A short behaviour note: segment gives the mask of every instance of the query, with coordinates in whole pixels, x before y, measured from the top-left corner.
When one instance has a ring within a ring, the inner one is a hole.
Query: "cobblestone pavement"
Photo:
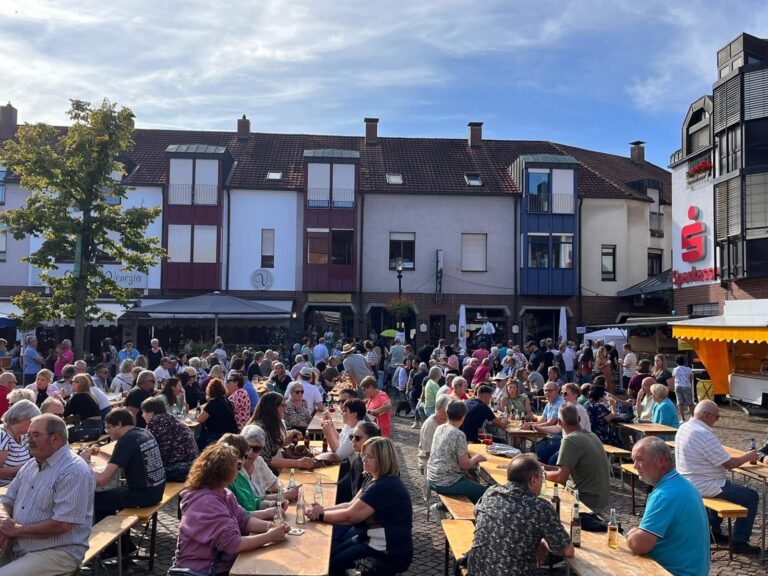
[[[393,436],[403,464],[402,477],[411,495],[414,513],[414,527],[413,534],[415,550],[414,560],[407,575],[436,576],[443,574],[444,558],[444,540],[439,526],[434,520],[427,522],[426,509],[421,494],[422,479],[417,466],[417,455],[418,431],[410,428],[411,422],[402,418],[393,418]],[[760,442],[766,435],[768,418],[747,416],[737,408],[721,405],[721,417],[716,428],[716,432],[725,445],[746,450],[750,438],[756,438]],[[153,572],[146,572],[145,563],[137,563],[127,574],[143,574],[164,575],[169,567],[175,547],[178,522],[176,515],[176,501],[163,508],[159,516],[157,539],[157,556]],[[733,561],[729,561],[727,551],[713,553],[712,574],[725,576],[738,575],[766,575],[766,568],[762,567],[757,557],[735,555]],[[622,486],[619,480],[613,480],[610,506],[616,508],[621,523],[625,530],[638,524],[640,518],[631,516],[631,502],[628,484]],[[759,545],[762,518],[758,512],[751,543]],[[638,503],[642,505],[644,492],[641,487],[638,491]],[[541,571],[541,574],[563,575],[563,571]],[[751,486],[756,489],[762,498],[762,487],[753,482]],[[113,575],[117,570],[111,569]]]

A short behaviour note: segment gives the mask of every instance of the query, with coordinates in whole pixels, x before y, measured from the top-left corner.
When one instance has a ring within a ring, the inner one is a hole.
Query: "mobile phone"
[[[292,528],[288,533],[288,535],[295,536],[299,536],[305,533],[305,530],[296,528]]]

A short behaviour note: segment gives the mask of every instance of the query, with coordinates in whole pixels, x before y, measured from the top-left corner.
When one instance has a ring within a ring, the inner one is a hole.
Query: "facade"
[[[702,97],[691,105],[683,125],[681,149],[672,155],[670,166],[673,174],[674,208],[674,247],[673,280],[675,288],[675,308],[680,315],[706,316],[722,314],[724,300],[768,298],[768,141],[768,105],[764,96],[768,89],[768,41],[744,33],[717,52],[718,79],[713,85],[713,94]]]
[[[221,333],[228,342],[263,346],[326,333],[363,335],[397,327],[418,344],[439,338],[457,339],[459,308],[465,307],[470,332],[489,322],[496,329],[495,340],[556,337],[561,309],[567,313],[569,337],[575,338],[579,326],[616,322],[626,315],[658,314],[659,302],[621,293],[668,268],[671,255],[670,173],[645,161],[642,143],[635,143],[628,158],[542,141],[483,140],[481,122],[469,122],[467,139],[391,138],[378,136],[378,119],[365,118],[365,137],[251,133],[249,121],[243,116],[232,133],[136,129],[134,149],[124,160],[129,191],[125,205],[162,206],[162,214],[147,233],[159,237],[169,256],[145,275],[114,269],[139,289],[142,304],[219,290],[274,305],[284,313],[263,320],[220,319]],[[173,346],[182,339],[212,336],[209,324],[201,320],[155,317],[136,323],[121,318],[115,338],[137,337],[140,344],[153,334]],[[35,241],[7,239],[0,293],[6,298],[30,287],[44,289],[35,273],[17,259],[34,251]],[[26,197],[11,173],[3,176],[7,207],[19,207]],[[414,304],[398,327],[386,306],[401,296]],[[15,133],[15,109],[9,105],[1,110],[6,139]]]

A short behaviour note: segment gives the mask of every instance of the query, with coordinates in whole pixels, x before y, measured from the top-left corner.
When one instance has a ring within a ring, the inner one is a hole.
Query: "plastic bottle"
[[[608,546],[612,548],[619,548],[619,539],[618,524],[616,516],[616,512],[614,508],[611,508],[610,513],[610,518],[607,529],[608,542]]]

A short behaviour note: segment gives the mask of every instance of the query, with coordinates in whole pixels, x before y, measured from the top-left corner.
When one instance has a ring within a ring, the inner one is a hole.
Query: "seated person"
[[[213,378],[206,387],[206,394],[207,400],[197,420],[203,427],[197,440],[199,448],[203,448],[210,443],[217,441],[224,433],[237,433],[239,429],[236,422],[234,407],[226,396],[226,389],[221,379]]]
[[[75,421],[85,428],[94,428],[100,431],[103,429],[102,424],[101,411],[96,400],[91,391],[90,377],[84,374],[78,374],[73,377],[72,384],[72,393],[69,398],[65,407],[64,414],[65,419],[71,416],[75,417]]]
[[[28,448],[28,431],[33,418],[40,415],[40,409],[32,402],[26,399],[13,403],[2,417],[2,425],[0,425],[0,486],[7,486],[17,474],[21,467],[32,458]]]
[[[356,426],[365,421],[366,411],[366,405],[362,400],[355,398],[343,403],[341,409],[343,425],[341,431],[337,431],[333,423],[332,418],[329,412],[323,412],[322,429],[323,435],[327,442],[330,450],[334,453],[339,462],[350,461],[354,453],[350,435]]]
[[[467,477],[466,472],[474,469],[477,464],[487,459],[481,454],[472,455],[468,452],[466,436],[460,429],[467,412],[466,406],[463,402],[453,401],[447,407],[448,422],[438,426],[434,434],[431,452],[427,466],[427,480],[432,490],[439,494],[456,495],[466,495],[474,504],[478,501],[487,488]]]
[[[638,395],[636,404],[637,418],[638,422],[651,422],[654,407],[656,403],[651,392],[651,388],[657,381],[651,376],[643,379],[641,383],[641,389]]]
[[[104,486],[108,484],[120,467],[127,482],[123,485],[96,492],[94,503],[94,514],[96,522],[124,508],[142,507],[151,506],[158,503],[162,498],[165,485],[165,474],[161,455],[156,441],[150,432],[135,426],[135,421],[131,413],[125,408],[116,408],[109,413],[105,419],[105,429],[111,440],[116,442],[113,453],[103,471],[93,470],[97,486]],[[135,548],[126,532],[122,538],[124,554],[132,552]],[[91,445],[80,454],[89,463],[92,455],[98,452],[98,445]]]
[[[549,502],[539,497],[542,487],[542,468],[533,455],[526,454],[515,457],[508,468],[506,485],[497,485],[490,487],[475,508],[476,522],[473,544],[468,554],[468,570],[474,576],[526,576],[536,573],[537,561],[548,550],[555,554],[571,558],[574,554],[574,547],[555,510]],[[499,534],[504,533],[503,546],[499,545]]]
[[[166,404],[156,396],[143,401],[141,407],[142,414],[147,424],[146,428],[155,438],[161,455],[167,481],[174,482],[185,482],[193,461],[198,455],[198,448],[192,430],[183,422],[171,414],[167,414]]]
[[[521,428],[536,430],[557,424],[558,420],[558,410],[564,401],[555,382],[546,382],[543,389],[544,395],[547,401],[542,414],[536,421],[524,424]],[[539,461],[546,463],[559,449],[562,438],[562,435],[558,433],[548,432],[548,435],[537,443],[536,452]]]
[[[257,495],[250,481],[250,475],[243,469],[243,465],[249,452],[251,451],[248,443],[242,436],[235,434],[227,433],[222,436],[218,442],[232,447],[238,455],[238,463],[237,461],[238,473],[233,481],[228,485],[228,489],[234,494],[239,504],[249,513],[257,510],[264,509],[274,506],[275,502],[269,502],[265,497]]]
[[[377,425],[371,422],[363,422],[356,427],[350,436],[354,453],[347,473],[338,482],[339,488],[337,494],[337,503],[350,501],[355,494],[369,481],[369,477],[365,474],[363,462],[361,458],[361,450],[364,443],[370,438],[381,436],[381,432]]]
[[[564,434],[556,466],[545,465],[547,480],[578,490],[581,500],[596,513],[600,513],[607,505],[610,491],[609,465],[602,443],[595,434],[581,428],[577,408],[572,405],[564,405],[559,408],[559,422]]]
[[[278,489],[283,487],[277,476],[269,468],[261,455],[266,443],[265,431],[254,424],[248,424],[242,428],[240,435],[247,441],[249,449],[243,464],[243,469],[249,477],[251,487],[257,497],[274,502],[277,498]],[[289,490],[283,489],[283,498],[290,502],[295,501],[298,495],[299,487]]]
[[[461,427],[461,429],[464,433],[468,442],[474,443],[478,442],[478,433],[488,420],[494,426],[504,431],[508,423],[508,419],[501,417],[497,417],[493,411],[489,406],[493,392],[491,387],[485,384],[481,384],[476,390],[476,397],[466,401],[467,412]],[[456,386],[456,381],[461,380],[466,385],[465,381],[459,377],[454,382],[454,389]]]
[[[34,416],[29,428],[30,452],[33,458],[23,466],[0,500],[0,547],[7,549],[0,575],[5,576],[36,575],[76,575],[89,547],[95,484],[89,467],[69,448],[65,421],[51,414]],[[27,489],[33,485],[35,490]]]
[[[617,412],[615,396],[607,396],[607,390],[602,385],[596,384],[592,384],[589,393],[589,400],[584,406],[589,416],[593,432],[598,436],[602,443],[609,444],[615,444],[619,441],[611,429],[609,423],[616,418]]]
[[[33,391],[26,388],[17,388],[10,391],[7,398],[10,406],[23,399],[28,400],[34,404],[36,401],[36,395]]]
[[[676,407],[669,397],[670,392],[667,384],[655,384],[651,386],[651,394],[654,400],[654,404],[651,421],[655,423],[664,425],[679,429],[680,423]],[[664,437],[663,440],[674,440],[674,436]]]
[[[338,525],[355,525],[361,536],[354,535],[335,546],[331,551],[330,576],[342,576],[346,574],[346,570],[355,566],[355,561],[366,558],[372,563],[377,574],[393,574],[403,572],[408,569],[413,557],[412,526],[413,521],[411,499],[401,479],[397,454],[391,441],[383,436],[366,440],[362,448],[364,471],[371,476],[371,481],[357,493],[351,502],[325,508],[316,502],[307,513],[309,520]]]
[[[313,413],[304,397],[306,388],[312,385],[305,382],[299,382],[290,387],[290,397],[286,400],[284,421],[287,429],[296,429],[304,435],[313,417]]]
[[[447,407],[453,400],[448,395],[443,395],[436,400],[436,412],[427,418],[421,428],[418,449],[419,470],[422,475],[426,474],[426,468],[430,455],[435,431],[439,425],[447,423],[448,419],[447,414]]]
[[[633,445],[632,457],[641,481],[654,488],[648,497],[645,510],[639,527],[631,529],[627,535],[627,545],[636,554],[647,554],[672,574],[691,576],[709,574],[710,568],[709,530],[706,511],[701,497],[693,485],[674,469],[672,451],[660,438],[645,437]],[[667,389],[666,384],[657,384]]]
[[[703,400],[696,405],[693,418],[680,425],[676,438],[675,451],[675,460],[679,473],[694,485],[702,497],[721,498],[747,508],[748,512],[746,517],[736,519],[733,534],[733,550],[738,553],[753,554],[759,553],[759,548],[749,544],[759,500],[757,492],[749,487],[733,483],[729,480],[728,471],[748,462],[754,462],[758,459],[756,450],[751,450],[738,457],[732,457],[726,452],[712,428],[719,418],[719,408],[716,403],[710,400]],[[710,526],[715,539],[721,541],[725,539],[721,532],[722,519],[712,512],[708,511]]]
[[[46,399],[40,407],[40,412],[44,414],[46,413],[53,414],[62,418],[64,418],[64,411],[65,407],[62,401],[53,397],[51,397]]]
[[[576,408],[579,416],[579,425],[583,430],[591,431],[591,424],[590,417],[586,409],[578,403],[578,396],[580,392],[579,387],[573,383],[566,383],[561,388],[561,395],[566,405],[571,405]],[[549,426],[538,426],[537,429],[550,434],[558,434],[562,437],[563,431],[559,423]],[[554,465],[557,461],[558,452],[556,450],[544,464]]]
[[[227,488],[234,480],[238,473],[236,452],[229,446],[222,444],[212,444],[206,448],[194,462],[185,489],[181,494],[181,504],[182,518],[179,525],[179,532],[176,551],[173,560],[173,567],[190,569],[202,573],[227,574],[239,553],[250,551],[271,543],[283,540],[290,528],[287,523],[279,527],[273,527],[270,521],[274,516],[276,508],[248,513],[238,504],[236,498]],[[213,571],[212,564],[215,560],[220,555]]]

